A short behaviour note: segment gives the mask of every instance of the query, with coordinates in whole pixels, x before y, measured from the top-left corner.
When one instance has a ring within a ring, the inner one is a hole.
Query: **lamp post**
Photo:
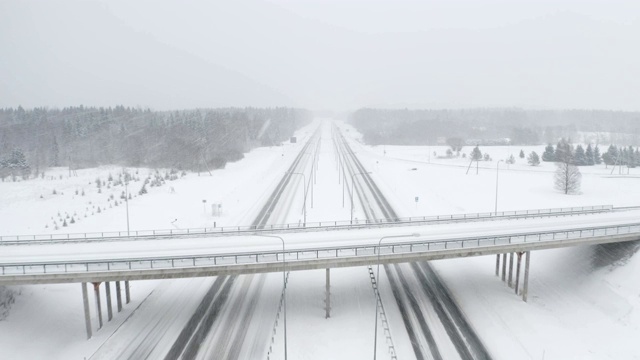
[[[499,164],[504,160],[499,160],[496,165],[496,183],[495,202],[495,206],[494,211],[497,215],[498,197],[498,189],[499,171]]]
[[[306,178],[305,174],[297,172],[288,172],[289,174],[296,175],[301,175],[303,178],[303,192],[304,190],[303,199],[303,218],[304,218],[303,222],[303,226],[306,227],[306,199],[307,191]]]
[[[373,359],[376,360],[377,352],[377,329],[378,309],[379,287],[380,282],[379,277],[380,255],[380,249],[382,241],[386,239],[395,238],[415,237],[419,237],[421,235],[418,233],[411,233],[413,234],[384,236],[380,239],[377,247],[378,251],[377,258],[376,283],[378,284],[376,288],[375,298],[376,304],[376,310],[374,328],[374,354]]]
[[[338,159],[337,163],[339,172],[338,181],[339,179],[338,184],[341,184],[342,171],[342,158],[340,154],[337,155]]]
[[[350,195],[351,203],[351,209],[350,214],[351,212],[350,224],[354,223],[353,222],[354,202],[353,203],[354,184],[355,176],[360,175],[371,174],[371,172],[359,172],[361,173],[356,173],[352,175],[352,190]]]
[[[311,200],[310,204],[312,209],[313,209],[313,196],[314,190],[315,176],[316,178],[315,172],[315,168],[312,161],[312,164],[310,174],[310,178],[311,194]]]
[[[346,181],[347,181],[345,169],[343,169],[342,173],[343,177],[342,182],[343,180],[342,187],[342,206],[344,209],[345,203],[345,195]]]
[[[285,247],[285,243],[283,238],[279,236],[273,235],[266,235],[254,233],[253,235],[259,237],[275,238],[279,239],[282,243],[282,247],[283,279],[283,309],[284,313],[283,317],[284,329],[284,356],[285,360],[287,359],[287,337],[286,308],[286,270]]]

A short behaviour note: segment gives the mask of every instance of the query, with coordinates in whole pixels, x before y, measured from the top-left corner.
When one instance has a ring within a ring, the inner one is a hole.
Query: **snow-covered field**
[[[635,342],[640,336],[640,255],[631,256],[637,248],[634,243],[620,247],[584,247],[542,251],[532,253],[529,303],[525,303],[495,276],[495,256],[439,261],[433,263],[456,297],[458,302],[493,355],[500,359],[639,359],[640,351]],[[582,175],[581,194],[565,195],[553,189],[554,164],[542,162],[539,167],[532,167],[517,156],[522,148],[526,154],[532,151],[542,154],[545,146],[521,147],[482,147],[493,158],[493,162],[481,162],[477,176],[474,163],[467,176],[467,159],[438,159],[433,156],[433,150],[443,156],[447,147],[361,146],[358,155],[374,172],[377,183],[393,203],[400,216],[491,211],[495,208],[496,162],[513,154],[517,163],[508,166],[503,161],[499,166],[498,210],[595,205],[631,206],[640,204],[640,169],[630,169],[630,175],[621,176],[602,165],[580,168]],[[473,147],[465,147],[462,152],[470,152]],[[347,134],[356,134],[352,128]]]
[[[533,252],[529,303],[525,303],[494,275],[495,256],[441,261],[434,263],[491,353],[498,359],[640,359],[640,354],[632,341],[640,336],[640,285],[636,280],[640,272],[640,256],[612,257],[611,261],[597,261],[594,256],[603,254],[602,248],[587,247]],[[507,210],[594,205],[638,205],[640,201],[640,170],[632,168],[630,176],[611,176],[605,165],[580,168],[583,174],[581,195],[564,195],[553,189],[553,164],[543,162],[539,167],[531,167],[518,157],[521,147],[484,147],[494,160],[480,163],[478,175],[474,165],[466,176],[467,159],[440,159],[432,154],[444,155],[446,147],[365,146],[358,142],[357,130],[341,124],[355,140],[351,146],[401,216],[493,211],[495,206],[496,162],[513,154],[517,164],[500,163],[498,211]],[[147,186],[148,194],[132,197],[129,206],[130,229],[206,227],[248,224],[317,123],[299,131],[299,143],[253,150],[242,160],[210,174],[187,174],[156,188]],[[122,340],[106,342],[116,329],[128,327],[122,322],[137,308],[141,317],[154,315],[143,301],[147,297],[157,303],[172,302],[163,295],[181,288],[198,289],[202,279],[132,282],[132,302],[89,341],[85,339],[80,288],[78,284],[11,287],[15,300],[3,320],[0,307],[0,358],[61,359],[89,357],[102,346],[125,346]],[[126,231],[126,210],[119,198],[124,187],[108,183],[109,174],[116,178],[121,167],[79,170],[71,177],[66,169],[48,169],[44,179],[0,183],[0,235],[64,232]],[[368,359],[372,356],[374,301],[367,269],[332,269],[332,318],[324,319],[324,270],[291,273],[288,290],[288,346],[291,359]],[[307,221],[345,220],[349,218],[349,198],[342,208],[342,194],[328,130],[325,126],[313,206],[308,208]],[[391,320],[394,339],[402,359],[412,356],[405,332],[384,281],[380,288]],[[291,192],[292,211],[282,215],[278,222],[297,222],[301,220],[302,192]],[[127,169],[142,180],[130,184],[128,191],[137,194],[146,175],[156,171],[145,169]],[[282,333],[279,327],[273,358],[282,358]],[[180,299],[184,314],[197,305],[195,294],[191,299]],[[210,205],[222,204],[222,215],[213,218]],[[541,154],[545,146],[522,147],[526,155],[533,150]],[[106,181],[98,194],[96,177]],[[381,359],[385,346],[379,346]],[[101,354],[110,354],[102,347]]]

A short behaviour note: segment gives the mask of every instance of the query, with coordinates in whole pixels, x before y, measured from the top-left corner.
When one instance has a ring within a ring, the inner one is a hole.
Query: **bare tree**
[[[556,164],[557,168],[555,174],[555,189],[562,191],[566,194],[572,194],[576,193],[580,190],[581,180],[581,175],[580,171],[578,167],[568,162],[557,162]]]
[[[459,137],[453,137],[451,138],[447,138],[446,142],[454,153],[455,151],[458,157],[462,149],[465,143],[463,139]]]

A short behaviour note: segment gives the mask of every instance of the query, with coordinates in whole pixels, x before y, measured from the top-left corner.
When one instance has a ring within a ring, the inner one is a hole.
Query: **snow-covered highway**
[[[50,243],[20,239],[21,244],[1,244],[0,263],[4,265],[0,281],[46,282],[124,280],[184,277],[196,277],[163,282],[136,313],[101,349],[94,358],[107,359],[115,357],[132,358],[142,354],[163,356],[172,350],[178,336],[209,291],[213,292],[207,307],[215,316],[213,329],[205,335],[191,334],[183,347],[176,347],[172,353],[205,358],[224,344],[232,358],[250,358],[264,353],[263,340],[273,324],[274,310],[282,284],[278,274],[257,275],[230,280],[234,274],[282,271],[282,242],[253,235],[253,230],[244,230],[227,234],[184,234],[184,229],[175,229],[180,235],[142,238],[81,239]],[[419,295],[416,290],[424,279],[419,276],[421,270],[403,271],[404,282],[394,269],[408,269],[411,265],[395,263],[577,245],[620,240],[619,234],[630,230],[634,232],[627,240],[637,239],[637,228],[617,228],[629,224],[637,224],[640,213],[633,209],[615,211],[608,205],[587,214],[581,211],[543,214],[546,209],[508,207],[507,213],[531,214],[531,216],[494,216],[490,213],[475,213],[439,215],[427,212],[428,216],[404,212],[405,219],[412,216],[412,221],[391,224],[365,219],[359,182],[355,184],[354,226],[348,226],[343,219],[338,226],[325,226],[336,216],[317,216],[325,204],[331,202],[336,212],[340,211],[340,185],[327,190],[327,177],[334,181],[327,156],[322,157],[318,185],[323,195],[316,194],[316,205],[312,228],[305,228],[294,222],[301,218],[301,212],[292,216],[289,211],[299,212],[298,204],[302,201],[303,177],[292,177],[293,186],[284,196],[289,204],[271,214],[277,224],[291,223],[289,229],[273,230],[264,233],[282,237],[285,241],[287,270],[322,269],[321,271],[291,272],[292,287],[287,289],[294,313],[293,321],[316,321],[314,316],[301,316],[300,311],[307,312],[309,304],[325,296],[314,292],[324,279],[308,280],[328,268],[334,268],[332,282],[332,306],[339,316],[330,323],[335,324],[355,316],[341,317],[345,310],[360,312],[351,302],[362,303],[372,319],[371,285],[365,295],[361,290],[367,281],[363,269],[355,266],[376,264],[379,252],[382,263],[392,270],[380,277],[380,295],[388,309],[399,358],[410,358],[414,355],[405,337],[398,307],[388,291],[393,286],[386,281],[392,279],[418,296],[417,307],[429,294]],[[289,345],[299,353],[311,346],[300,332],[292,332]],[[436,337],[437,345],[447,356],[458,352],[446,342],[446,328],[441,328]],[[342,350],[361,357],[367,335]],[[252,332],[244,335],[230,327],[230,323],[248,324]],[[251,302],[257,303],[256,314],[239,317],[238,312],[252,307]],[[416,233],[421,235],[385,240],[378,252],[378,241],[385,236],[411,235]],[[274,359],[280,356],[282,338],[275,338]],[[237,338],[257,340],[253,343],[240,346],[232,340]],[[461,276],[472,276],[477,270],[461,266],[468,271]],[[217,288],[211,275],[218,275],[222,283]],[[322,335],[334,345],[341,339]],[[483,267],[492,272],[493,263],[490,259]],[[534,254],[533,269],[538,269],[538,257]],[[201,344],[197,353],[192,346],[188,342]],[[322,349],[318,358],[330,356]],[[579,203],[578,208],[589,207],[590,203]],[[266,276],[266,283],[260,285],[262,276]],[[156,317],[167,312],[165,320]],[[327,352],[334,348],[330,345],[325,345]],[[478,262],[469,258],[458,261]],[[338,325],[326,324],[328,330]],[[390,187],[383,183],[387,195]],[[346,208],[350,205],[347,191]],[[254,200],[262,202],[267,196]],[[324,153],[331,146],[323,146]]]

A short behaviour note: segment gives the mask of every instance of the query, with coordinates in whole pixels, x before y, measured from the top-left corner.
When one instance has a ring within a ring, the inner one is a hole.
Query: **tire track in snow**
[[[182,359],[195,359],[199,356],[200,346],[205,339],[212,341],[208,347],[215,349],[215,358],[238,359],[250,326],[240,326],[237,321],[228,321],[224,323],[232,328],[226,330],[223,337],[208,337],[209,333],[214,327],[215,320],[223,321],[223,316],[217,317],[218,313],[227,300],[229,289],[223,298],[218,298],[216,302],[221,301],[211,308],[216,309],[216,315],[212,318],[207,317],[206,324],[204,320],[198,328],[199,332],[196,342],[192,342],[187,348],[176,357],[165,357],[165,360]],[[278,184],[266,203],[251,226],[256,229],[263,228],[269,220],[292,177],[292,173],[300,164],[306,149],[310,147],[312,143],[320,138],[320,128],[319,126],[296,158],[286,174]],[[255,311],[257,294],[247,303],[245,314],[247,325]],[[241,296],[232,307],[240,306],[245,303],[247,296]],[[258,290],[262,288],[266,276],[259,276]],[[177,339],[173,346],[179,349],[188,345],[183,345]],[[229,282],[233,283],[239,276],[229,276]],[[236,319],[237,315],[231,308],[231,316]],[[254,275],[243,275],[243,279]],[[255,340],[251,347],[256,347]],[[176,355],[177,350],[171,354]]]
[[[460,341],[466,342],[464,348],[469,350],[469,359],[491,359],[490,355],[458,306],[446,306],[442,308],[447,312],[449,317],[459,333]],[[445,304],[447,303],[456,304],[448,290],[443,284],[431,266],[425,262],[419,263],[413,263],[417,273],[422,273],[425,280],[430,284],[428,288],[436,290],[434,295],[439,299],[439,302]]]
[[[201,323],[207,319],[212,320],[212,317],[217,316],[217,305],[221,300],[223,294],[224,296],[224,289],[229,287],[233,283],[233,279],[226,279],[229,277],[221,276],[216,279],[185,326],[169,351],[165,356],[165,360],[177,359],[190,348],[194,347],[194,337],[197,342],[198,337],[202,330],[198,331],[201,327]],[[220,292],[220,296],[216,297],[223,284],[225,284]]]
[[[410,339],[410,341],[417,359],[424,359],[425,357],[423,349],[420,342],[417,339],[417,335],[414,330],[414,326],[406,326],[406,324],[410,324],[412,317],[408,309],[403,306],[398,306],[401,315]],[[391,277],[395,276],[395,272],[390,271],[388,265],[384,265],[385,270],[389,277],[390,287],[391,285],[392,292],[398,304],[404,303],[404,300],[398,300],[405,296],[405,292],[398,287],[398,282],[392,280]]]
[[[450,295],[446,287],[427,263],[421,263],[421,269],[412,268],[415,276],[426,281],[421,281],[424,293],[435,311],[451,341],[462,359],[491,359],[489,354]],[[358,172],[362,173],[362,183],[354,184],[354,189],[363,189],[357,193],[361,200],[362,208],[368,221],[375,221],[380,213],[386,219],[394,220],[398,218],[395,212],[348,144],[346,138],[337,131],[333,132],[338,135],[339,141],[335,143],[345,155],[345,164],[352,166],[356,169],[346,168],[352,174]],[[408,300],[410,308],[414,310],[420,330],[429,347],[434,358],[438,358],[437,344],[433,335],[420,319],[424,319],[423,312],[430,311],[422,308],[416,300],[398,264],[395,268],[404,290],[404,296],[398,291],[392,291],[400,309]],[[403,314],[400,310],[417,358],[422,359],[426,355],[421,351],[416,351],[419,339],[411,321],[409,314]],[[398,289],[398,285],[393,285],[394,279],[388,271],[389,267],[384,266],[392,286]],[[371,195],[373,201],[369,202],[365,193],[365,187]],[[373,203],[377,205],[377,212],[372,208]]]

